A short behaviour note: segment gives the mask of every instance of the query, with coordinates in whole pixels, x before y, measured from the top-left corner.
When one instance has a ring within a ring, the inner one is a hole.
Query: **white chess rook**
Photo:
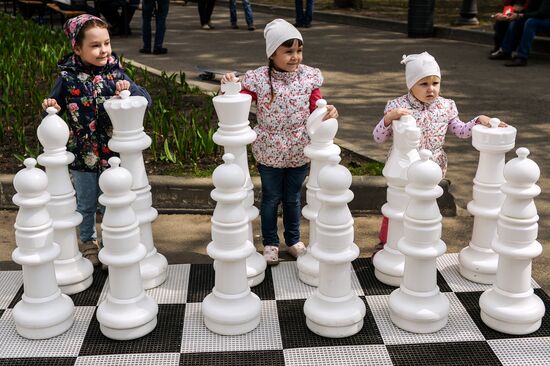
[[[131,190],[132,184],[132,177],[129,171],[119,166],[121,160],[117,157],[113,157],[108,160],[111,167],[100,176],[99,184],[103,193],[99,199],[100,203],[106,207],[101,227],[104,247],[99,254],[100,261],[109,266],[109,287],[106,299],[98,307],[96,316],[102,332],[106,337],[117,340],[127,340],[141,337],[149,333],[156,327],[157,321],[158,306],[154,300],[147,295],[144,290],[140,273],[140,262],[146,255],[146,248],[140,241],[139,225],[137,217],[131,205],[136,198],[136,194]]]
[[[247,277],[246,259],[256,250],[248,238],[248,230],[249,222],[245,207],[243,203],[247,196],[247,191],[242,189],[245,179],[245,175],[242,169],[234,163],[235,157],[228,153],[222,157],[225,163],[216,168],[212,176],[214,187],[211,196],[217,203],[212,219],[212,241],[207,247],[207,254],[214,259],[215,279],[215,285],[210,294],[203,301],[201,308],[206,327],[215,333],[226,335],[235,335],[247,333],[257,327],[260,321],[261,307],[261,302],[258,296],[251,292]]]
[[[46,174],[41,170],[36,168],[36,159],[29,158],[24,161],[25,168],[15,175],[13,183],[16,193],[13,197],[13,201],[19,208],[15,224],[15,237],[17,247],[12,254],[13,261],[22,265],[24,291],[22,298],[15,306],[13,310],[13,316],[17,331],[21,336],[31,339],[44,339],[58,336],[70,328],[74,320],[74,303],[67,295],[61,293],[56,281],[53,259],[58,257],[61,251],[59,245],[53,242],[53,223],[46,206],[50,199],[50,195],[47,191],[48,181]]]
[[[253,186],[249,171],[247,153],[247,145],[252,143],[257,137],[256,133],[250,128],[248,119],[251,103],[251,96],[246,94],[239,93],[241,89],[241,83],[226,83],[221,86],[222,95],[219,95],[213,98],[213,103],[219,119],[218,128],[213,137],[213,141],[224,148],[224,153],[230,153],[234,155],[236,164],[240,166],[245,175],[245,182],[242,188],[247,194],[243,204],[247,214],[249,223],[248,230],[248,238],[251,243],[254,243],[252,223],[259,215],[259,211],[254,205],[254,193]],[[264,280],[267,264],[263,256],[259,253],[255,251],[246,259],[248,281],[250,286],[255,286],[259,284]]]
[[[321,203],[317,219],[317,241],[310,252],[319,262],[319,286],[307,299],[304,305],[304,311],[307,327],[316,334],[331,338],[340,338],[354,335],[362,329],[366,310],[365,304],[354,292],[351,287],[351,261],[357,258],[359,254],[359,248],[354,242],[353,218],[347,204],[353,199],[353,192],[349,190],[352,180],[351,173],[344,167],[337,163],[341,160],[337,155],[330,158],[330,164],[322,169],[319,173],[318,180],[320,189],[317,193],[317,197]]]
[[[140,269],[145,289],[155,288],[166,280],[168,264],[166,258],[158,252],[154,244],[152,229],[152,223],[158,216],[157,210],[152,207],[151,187],[149,183],[144,164],[142,152],[151,145],[151,138],[145,134],[143,127],[143,120],[148,101],[143,96],[130,96],[130,91],[126,90],[120,93],[120,98],[112,98],[104,103],[105,109],[108,113],[113,125],[113,135],[108,144],[110,149],[120,154],[121,166],[130,171],[133,180],[132,191],[136,193],[136,199],[133,204],[133,208],[138,219],[140,230],[140,240],[147,250],[147,256],[140,262]]]
[[[397,243],[403,236],[403,217],[409,198],[405,191],[405,187],[407,183],[407,171],[410,165],[419,159],[418,148],[420,140],[420,130],[416,125],[415,119],[411,115],[406,115],[397,120],[392,122],[393,142],[392,149],[383,169],[383,174],[387,182],[387,201],[382,208],[382,213],[389,219],[388,226],[387,242],[383,250],[377,253],[372,260],[375,268],[375,276],[380,282],[392,286],[399,286],[403,277],[405,257],[397,248]]]
[[[499,256],[495,282],[492,288],[482,294],[479,301],[482,321],[488,326],[500,332],[520,335],[534,332],[540,328],[545,311],[545,306],[541,299],[535,295],[531,285],[532,259],[542,254],[542,245],[537,241],[539,216],[533,199],[541,193],[540,187],[536,183],[540,176],[540,169],[535,162],[527,158],[529,150],[525,148],[520,148],[516,150],[518,157],[510,161],[505,165],[504,172],[505,182],[501,187],[505,197],[497,222],[497,235],[492,245],[493,249]]]
[[[303,282],[311,286],[318,286],[319,280],[319,262],[311,255],[311,251],[316,242],[316,221],[318,213],[321,204],[315,194],[319,191],[318,179],[318,175],[321,169],[329,164],[329,157],[339,157],[341,150],[333,141],[338,129],[338,124],[337,120],[333,118],[323,121],[323,119],[327,112],[326,106],[327,102],[323,99],[319,99],[316,104],[317,108],[309,117],[307,123],[307,130],[312,142],[304,148],[304,153],[311,161],[310,166],[310,170],[306,185],[306,200],[307,204],[302,210],[302,214],[309,222],[309,246],[305,255],[298,257],[297,264],[299,279]]]
[[[47,206],[50,216],[53,221],[53,241],[61,247],[61,253],[54,263],[56,279],[61,291],[66,294],[74,294],[85,290],[92,284],[93,266],[91,262],[83,257],[79,250],[77,237],[76,228],[82,221],[82,215],[76,211],[75,192],[69,174],[68,165],[74,161],[74,155],[66,150],[66,145],[69,138],[69,130],[67,124],[58,116],[56,108],[50,107],[47,110],[48,115],[43,119],[37,130],[38,138],[45,151],[38,158],[38,163],[44,166],[48,179],[48,185],[47,189],[52,197]]]
[[[446,325],[449,311],[449,302],[446,296],[440,293],[437,281],[436,259],[445,253],[446,245],[441,239],[442,226],[441,222],[442,218],[436,199],[443,194],[443,190],[438,184],[442,178],[442,172],[439,166],[431,160],[432,154],[429,150],[420,150],[420,160],[412,164],[408,170],[408,183],[406,187],[406,192],[409,197],[409,202],[404,215],[404,236],[399,241],[397,246],[399,250],[405,257],[403,280],[399,288],[393,291],[389,298],[390,318],[395,325],[405,330],[416,333],[430,333],[438,331]]]
[[[504,197],[500,188],[504,181],[503,171],[505,163],[505,154],[513,148],[515,143],[516,131],[514,127],[499,128],[500,120],[494,118],[490,120],[491,126],[475,125],[472,131],[472,145],[481,152],[473,188],[473,200],[467,204],[468,211],[474,216],[472,235],[469,245],[462,250],[459,255],[459,267],[461,275],[471,281],[486,284],[494,283],[497,268],[498,256],[491,248],[491,244],[496,233],[497,219]]]

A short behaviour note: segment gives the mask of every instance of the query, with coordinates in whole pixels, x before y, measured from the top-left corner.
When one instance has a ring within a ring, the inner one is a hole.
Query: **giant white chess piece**
[[[382,213],[389,219],[387,241],[384,249],[376,254],[373,259],[373,264],[375,268],[375,275],[378,280],[388,285],[399,286],[403,277],[405,259],[396,246],[403,235],[403,217],[409,198],[405,191],[405,187],[407,183],[407,171],[410,165],[420,159],[417,150],[420,140],[420,130],[416,125],[415,119],[411,115],[406,115],[397,120],[392,122],[393,138],[393,146],[383,170],[383,174],[387,182],[387,201],[382,208]]]
[[[511,334],[529,334],[540,328],[545,311],[545,305],[539,297],[535,295],[531,286],[532,259],[540,255],[542,251],[542,245],[537,241],[539,216],[533,198],[539,195],[541,191],[536,183],[540,176],[540,169],[535,162],[527,158],[529,150],[525,148],[520,148],[516,150],[518,157],[509,161],[505,166],[504,171],[505,183],[500,187],[505,196],[497,222],[497,234],[492,245],[493,249],[499,256],[495,282],[492,288],[482,294],[479,301],[482,321],[490,327],[500,332]]]
[[[99,253],[100,261],[109,266],[109,290],[106,298],[98,307],[96,316],[99,323],[101,332],[107,337],[118,340],[126,340],[138,338],[147,334],[153,330],[157,323],[158,306],[154,300],[145,293],[140,272],[140,262],[147,254],[146,247],[140,242],[139,221],[132,207],[136,194],[131,190],[132,184],[132,177],[129,171],[119,166],[121,160],[117,157],[113,157],[108,160],[111,167],[101,174],[99,184],[103,193],[99,198],[100,203],[106,207],[101,227],[104,247]]]
[[[251,96],[246,94],[239,93],[241,89],[241,83],[226,83],[221,85],[221,90],[224,95],[219,95],[213,98],[213,103],[219,119],[218,128],[213,137],[214,142],[218,145],[223,146],[225,153],[232,153],[235,157],[235,161],[242,169],[246,177],[243,189],[247,194],[246,198],[243,203],[249,220],[248,233],[248,238],[251,243],[254,243],[254,239],[252,226],[252,222],[258,217],[259,211],[254,205],[254,195],[253,186],[249,171],[247,153],[247,145],[253,142],[257,137],[256,133],[250,128],[248,119],[251,103]],[[265,276],[265,271],[267,264],[263,256],[259,253],[255,251],[246,259],[248,280],[251,287],[261,284]]]
[[[247,277],[246,258],[256,250],[248,238],[248,231],[249,221],[243,201],[247,198],[248,192],[242,189],[245,179],[245,175],[242,169],[235,163],[235,157],[227,152],[223,157],[225,164],[218,166],[213,173],[212,177],[215,188],[210,195],[217,203],[212,219],[212,241],[207,247],[208,255],[215,260],[214,264],[215,272],[215,285],[211,293],[203,300],[202,309],[205,325],[213,332],[224,335],[235,335],[247,333],[257,327],[260,321],[261,305],[260,299],[250,289]]]
[[[165,281],[167,274],[168,263],[165,257],[156,250],[153,239],[152,223],[158,216],[157,210],[152,207],[151,187],[149,183],[144,164],[142,152],[151,145],[151,138],[144,133],[143,120],[148,101],[143,96],[130,96],[130,91],[126,90],[120,93],[120,98],[113,98],[105,102],[104,106],[110,117],[113,127],[113,135],[108,144],[110,149],[120,154],[121,166],[130,171],[132,175],[132,189],[136,194],[136,199],[132,206],[139,221],[140,233],[140,240],[147,250],[147,256],[140,262],[140,269],[145,289],[155,288]]]
[[[74,320],[74,303],[67,295],[61,293],[56,281],[53,259],[58,257],[61,251],[59,245],[53,242],[53,223],[46,206],[51,197],[47,191],[48,181],[46,174],[41,170],[36,168],[36,159],[29,158],[24,161],[25,168],[15,175],[13,183],[17,193],[13,196],[13,201],[19,208],[14,227],[17,247],[12,254],[13,260],[22,266],[24,290],[21,301],[16,304],[13,310],[13,315],[17,332],[23,337],[33,339],[42,339],[54,337],[63,333],[70,328]]]
[[[330,164],[319,172],[318,180],[320,189],[317,193],[317,197],[321,203],[316,222],[317,228],[317,241],[311,250],[311,254],[319,261],[319,284],[317,289],[309,296],[304,305],[307,327],[315,333],[325,337],[338,338],[350,336],[360,331],[363,326],[363,319],[366,313],[366,307],[364,303],[354,292],[351,287],[351,261],[359,256],[359,248],[354,242],[354,221],[347,204],[353,199],[353,193],[349,188],[352,182],[351,173],[344,167],[338,164],[340,160],[339,156],[330,157]]]
[[[471,281],[486,284],[494,283],[497,268],[498,256],[490,247],[496,232],[497,220],[504,196],[500,188],[504,181],[503,171],[505,163],[505,154],[513,148],[515,143],[516,131],[514,127],[499,128],[500,120],[494,118],[490,120],[491,128],[480,125],[473,126],[472,135],[472,145],[481,152],[473,188],[473,200],[469,202],[467,206],[468,210],[474,217],[472,236],[469,245],[462,250],[459,255],[459,267],[461,275]]]
[[[446,296],[440,293],[437,281],[436,259],[446,252],[446,245],[441,239],[442,226],[441,222],[442,218],[436,199],[443,194],[443,190],[438,184],[442,178],[442,172],[438,164],[430,160],[432,153],[428,150],[420,150],[420,160],[412,164],[408,170],[408,183],[406,187],[406,192],[410,199],[404,215],[404,235],[398,242],[397,248],[405,257],[404,272],[401,286],[392,292],[389,298],[390,317],[393,323],[404,330],[417,333],[428,333],[435,332],[443,328],[447,323],[449,308],[449,302]]]
[[[76,205],[75,192],[69,174],[68,165],[74,161],[74,155],[66,150],[66,145],[69,138],[69,130],[67,124],[58,116],[56,108],[50,107],[47,110],[48,115],[43,119],[37,130],[38,138],[45,151],[38,158],[38,163],[45,167],[48,180],[48,191],[52,197],[47,206],[50,216],[53,220],[53,241],[61,247],[61,253],[54,263],[57,282],[62,292],[66,294],[72,294],[80,292],[86,289],[92,284],[93,266],[91,262],[83,257],[79,250],[76,232],[76,228],[82,221],[82,215],[76,211]]]
[[[319,280],[319,262],[311,255],[311,251],[316,242],[316,220],[320,206],[320,202],[315,194],[319,191],[318,179],[318,175],[321,169],[329,164],[329,157],[339,157],[341,150],[333,141],[338,129],[338,122],[334,118],[323,121],[327,111],[326,107],[327,103],[324,99],[319,99],[316,104],[317,108],[309,117],[307,123],[307,130],[312,142],[304,148],[304,154],[311,160],[309,176],[306,185],[306,199],[307,205],[302,209],[302,213],[305,218],[309,220],[309,246],[306,254],[297,258],[297,265],[300,280],[305,283],[312,286],[318,286]]]

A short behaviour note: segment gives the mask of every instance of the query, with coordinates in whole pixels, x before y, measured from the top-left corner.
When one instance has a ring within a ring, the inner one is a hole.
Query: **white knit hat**
[[[278,47],[286,41],[292,39],[298,39],[303,42],[302,36],[300,33],[293,25],[282,19],[275,19],[266,25],[264,32],[264,37],[266,41],[266,53],[268,58],[271,57]]]
[[[427,52],[424,52],[420,54],[403,55],[401,63],[406,65],[406,83],[409,90],[421,79],[428,76],[437,76],[441,78],[440,68],[434,57]]]

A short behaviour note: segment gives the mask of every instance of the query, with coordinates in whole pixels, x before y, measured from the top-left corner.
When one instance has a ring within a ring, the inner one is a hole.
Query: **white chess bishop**
[[[382,208],[382,212],[388,219],[388,229],[387,242],[383,250],[377,253],[372,260],[375,268],[375,276],[381,282],[391,286],[399,286],[403,277],[405,257],[397,248],[397,243],[403,236],[403,216],[409,200],[408,195],[404,192],[408,181],[407,172],[411,164],[419,159],[418,148],[420,140],[420,130],[416,125],[415,119],[411,115],[406,115],[397,120],[392,122],[393,142],[392,148],[383,170],[383,174],[387,182],[387,201]]]
[[[311,251],[316,242],[316,220],[320,206],[320,202],[316,195],[319,190],[318,177],[319,173],[323,167],[327,166],[331,157],[338,157],[341,151],[338,145],[334,144],[334,138],[338,129],[338,121],[333,118],[323,121],[323,119],[327,112],[327,102],[323,99],[319,99],[316,104],[316,110],[312,112],[307,121],[307,130],[311,140],[310,144],[304,148],[304,155],[310,159],[310,170],[306,185],[306,199],[307,205],[302,209],[302,213],[305,218],[309,220],[309,246],[306,254],[297,258],[297,266],[299,273],[299,279],[303,282],[311,286],[318,286],[319,280],[319,262],[312,256]]]
[[[516,150],[517,156],[506,164],[504,170],[505,183],[500,187],[505,196],[497,222],[497,234],[491,246],[499,256],[495,282],[492,288],[482,294],[479,301],[481,312],[481,318],[484,323],[497,331],[509,334],[529,334],[540,328],[542,319],[545,313],[545,306],[541,299],[535,294],[531,285],[532,259],[542,254],[542,245],[537,241],[539,216],[533,198],[539,195],[541,191],[540,187],[536,184],[540,176],[540,170],[537,164],[528,158],[529,150],[525,148],[520,148]]]
[[[111,120],[113,127],[113,135],[108,144],[110,150],[120,153],[121,166],[130,171],[132,175],[132,190],[136,195],[136,200],[132,205],[139,222],[141,242],[147,248],[147,254],[140,264],[140,269],[145,289],[153,288],[163,283],[167,275],[168,262],[164,256],[158,252],[154,244],[152,229],[152,223],[158,216],[157,210],[152,207],[151,187],[149,183],[144,164],[142,152],[151,145],[151,138],[144,133],[143,120],[148,101],[143,96],[130,96],[129,90],[125,90],[120,93],[120,98],[112,98],[105,102],[104,106]]]
[[[503,171],[505,164],[505,154],[515,146],[516,130],[513,126],[498,127],[501,121],[495,118],[490,120],[491,127],[476,125],[472,130],[472,144],[480,153],[479,162],[473,186],[473,200],[468,203],[467,209],[474,217],[472,235],[469,245],[462,250],[459,255],[459,269],[461,275],[471,281],[486,284],[494,283],[499,255],[492,250],[491,245],[496,233],[497,220],[504,196],[500,188],[504,181]]]
[[[13,201],[19,208],[15,224],[15,237],[17,247],[12,254],[13,261],[22,265],[24,291],[22,298],[14,307],[13,314],[17,332],[23,337],[31,339],[44,339],[58,336],[70,328],[74,320],[74,303],[67,295],[61,293],[56,281],[54,262],[61,252],[59,245],[53,242],[53,223],[46,206],[50,199],[50,195],[47,191],[48,179],[45,173],[41,170],[36,168],[36,159],[29,158],[24,161],[25,168],[17,173],[14,178],[13,184],[17,193],[13,197]]]
[[[337,164],[341,159],[337,156],[330,158],[330,164],[322,169],[319,173],[318,180],[320,189],[317,193],[317,197],[321,203],[316,222],[317,227],[316,242],[311,251],[314,258],[319,261],[319,286],[307,299],[304,305],[304,311],[307,327],[316,334],[331,338],[340,338],[354,335],[362,329],[366,312],[366,307],[364,303],[351,288],[351,262],[359,256],[359,248],[354,242],[354,221],[347,204],[353,199],[353,193],[349,188],[352,182],[352,175],[344,166]]]
[[[66,145],[69,138],[69,129],[66,123],[58,116],[56,108],[50,107],[45,111],[49,114],[43,119],[37,130],[38,138],[45,151],[38,158],[38,163],[44,166],[48,179],[48,185],[47,189],[52,197],[47,206],[50,216],[53,221],[53,241],[60,246],[61,252],[59,256],[54,262],[55,271],[57,282],[62,292],[66,294],[72,294],[80,292],[86,289],[93,283],[93,265],[89,260],[83,257],[78,248],[76,228],[82,221],[82,215],[76,211],[76,202],[75,193],[68,170],[68,165],[74,161],[74,155],[66,150]]]
[[[438,164],[431,160],[432,154],[429,150],[420,150],[420,160],[411,165],[408,170],[408,183],[406,187],[406,192],[409,197],[409,202],[404,215],[404,236],[398,241],[397,248],[405,257],[403,280],[400,287],[392,292],[389,298],[390,318],[395,325],[405,330],[416,333],[432,333],[441,329],[447,324],[449,309],[449,302],[446,296],[440,293],[437,281],[436,259],[445,253],[446,245],[441,239],[442,226],[441,222],[442,218],[436,199],[443,194],[443,190],[438,184],[442,178],[442,171]]]
[[[106,298],[98,307],[96,316],[99,323],[101,332],[107,337],[117,340],[127,340],[141,337],[149,333],[156,327],[157,322],[158,304],[144,292],[140,270],[140,263],[147,254],[146,248],[140,241],[140,231],[138,218],[131,206],[137,197],[132,188],[132,176],[129,171],[119,166],[121,160],[117,157],[111,157],[109,161],[110,168],[101,174],[99,184],[103,193],[99,198],[100,203],[106,207],[101,226],[104,247],[99,253],[99,261],[109,266],[109,288]]]
[[[225,163],[217,167],[213,173],[212,177],[215,188],[210,195],[217,203],[212,219],[212,241],[207,247],[207,254],[214,259],[215,279],[215,285],[212,291],[203,301],[201,308],[206,327],[213,332],[224,335],[235,335],[247,333],[257,327],[260,321],[261,305],[259,297],[251,292],[247,276],[247,269],[246,258],[255,252],[255,248],[248,238],[249,219],[243,201],[247,199],[248,192],[242,189],[246,177],[242,169],[235,162],[235,157],[227,152],[223,157]]]
[[[235,163],[240,166],[245,175],[245,181],[242,189],[248,194],[243,204],[245,208],[248,218],[248,239],[252,244],[254,241],[252,222],[259,216],[259,211],[254,205],[254,194],[252,181],[250,177],[247,154],[247,145],[252,143],[257,137],[256,133],[250,128],[248,119],[251,103],[251,96],[249,95],[240,93],[241,87],[241,83],[226,83],[221,85],[221,92],[224,93],[213,98],[213,102],[219,121],[217,130],[213,136],[213,141],[218,145],[223,146],[225,153],[231,153],[235,158]],[[263,256],[259,253],[255,251],[246,259],[247,269],[247,275],[250,286],[255,286],[261,283],[265,276],[265,271],[267,264]]]

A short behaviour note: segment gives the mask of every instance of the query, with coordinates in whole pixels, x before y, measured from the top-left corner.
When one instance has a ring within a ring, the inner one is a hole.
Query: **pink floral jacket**
[[[429,149],[433,154],[433,159],[441,167],[444,177],[446,173],[448,160],[443,147],[448,129],[455,135],[460,138],[467,138],[471,137],[473,127],[477,122],[477,117],[466,123],[462,122],[458,117],[458,113],[454,100],[439,97],[430,104],[423,103],[418,100],[409,92],[408,94],[395,99],[388,102],[384,111],[384,115],[390,111],[397,108],[405,108],[412,111],[412,115],[416,120],[417,125],[421,130],[421,134],[420,149]],[[379,143],[385,142],[388,138],[392,136],[392,129],[391,125],[385,127],[383,117],[373,130],[374,140]]]
[[[257,116],[258,124],[254,129],[258,136],[252,146],[252,150],[257,162],[263,165],[278,168],[299,167],[309,162],[303,151],[304,147],[309,143],[309,138],[306,128],[306,121],[310,114],[310,97],[313,91],[321,86],[323,78],[319,69],[301,64],[296,72],[281,72],[273,70],[270,84],[267,66],[246,72],[242,82],[243,88],[257,95]],[[273,99],[271,93],[271,83],[273,87]]]

